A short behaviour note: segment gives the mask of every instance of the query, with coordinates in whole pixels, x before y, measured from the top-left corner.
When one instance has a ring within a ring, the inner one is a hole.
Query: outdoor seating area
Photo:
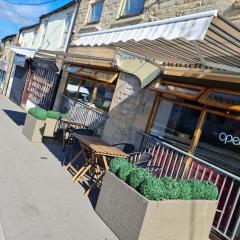
[[[25,9],[26,5],[38,9],[43,5],[49,6],[49,12],[39,16],[36,24],[21,27],[16,33],[2,38],[0,49],[0,98],[0,116],[3,120],[3,136],[0,140],[0,150],[5,154],[2,164],[8,171],[2,170],[0,185],[4,183],[20,185],[9,198],[17,198],[19,202],[30,207],[19,207],[17,211],[38,215],[47,227],[55,232],[38,239],[64,240],[81,238],[90,240],[240,240],[240,20],[239,1],[200,1],[102,0],[55,0],[44,3],[32,3],[19,4]],[[48,220],[57,216],[60,228],[51,227]],[[3,1],[3,5],[19,5],[14,1]],[[64,224],[69,226],[68,233],[58,234],[58,230],[64,232]],[[49,214],[42,202],[49,200]],[[0,240],[1,234],[1,201],[0,197]],[[4,196],[4,204],[8,206],[8,198]],[[34,200],[40,209],[34,210]],[[23,239],[36,239],[23,235]],[[79,225],[71,218],[72,213]],[[102,235],[97,233],[102,226]],[[8,118],[12,120],[11,124],[7,123]],[[74,206],[70,205],[73,196]],[[14,176],[12,183],[9,176]],[[9,240],[23,240],[17,238]],[[11,202],[12,209],[15,203]]]
[[[235,208],[229,208],[230,205],[222,204],[226,195],[235,194],[235,199],[234,203],[236,207],[238,196],[236,190],[238,179],[219,168],[215,167],[204,161],[176,148],[165,142],[162,139],[150,134],[145,134],[139,133],[139,137],[143,139],[139,150],[132,143],[109,144],[96,134],[94,130],[83,124],[72,119],[68,118],[60,113],[55,113],[57,120],[55,123],[54,133],[52,138],[47,137],[47,139],[52,139],[53,144],[58,145],[64,156],[61,166],[70,174],[72,183],[79,183],[84,189],[84,196],[86,197],[90,195],[100,191],[100,199],[105,198],[104,202],[108,201],[103,194],[106,190],[106,186],[102,192],[105,176],[111,170],[111,165],[118,161],[120,165],[123,160],[135,167],[132,170],[123,165],[122,173],[115,172],[119,177],[123,174],[125,180],[128,184],[128,175],[135,169],[141,169],[147,172],[154,180],[167,178],[178,181],[195,179],[202,183],[206,182],[213,183],[213,186],[217,186],[219,194],[215,195],[215,199],[218,195],[218,204],[212,205],[212,210],[206,210],[205,214],[209,213],[213,211],[215,217],[209,218],[209,223],[204,229],[198,229],[199,233],[190,233],[202,236],[204,230],[207,240],[212,221],[214,225],[212,227],[213,231],[217,226],[221,228],[226,220],[229,228],[235,224],[234,221]],[[122,236],[110,222],[109,218],[113,218],[114,216],[109,217],[103,212],[103,219],[107,224],[120,239],[127,239],[131,240],[136,239],[148,239],[144,233],[144,238],[138,237],[132,233]],[[41,114],[43,110],[35,109],[30,109],[28,114],[41,119],[40,121],[45,121]],[[146,172],[139,172],[138,178],[144,182]],[[185,199],[184,201],[191,199],[190,194],[188,198],[175,196],[173,199]],[[231,180],[231,188],[227,190],[226,186]],[[154,237],[156,230],[152,229],[153,235],[148,235]],[[100,217],[102,211],[97,207]],[[159,193],[157,192],[152,195],[156,197]],[[208,197],[205,199],[214,200],[214,198]],[[215,209],[223,208],[221,212]],[[142,227],[145,226],[143,217]],[[192,239],[201,239],[196,236]],[[175,240],[175,235],[170,237]],[[232,202],[226,202],[229,204],[232,206]],[[44,128],[40,132],[44,133]],[[132,201],[126,199],[123,201]],[[119,205],[124,203],[115,203]],[[169,235],[166,234],[164,239]],[[185,191],[184,187],[181,191]],[[186,234],[190,234],[187,230]],[[28,124],[27,119],[25,124]],[[119,171],[122,171],[120,166]],[[131,221],[137,221],[136,219]]]

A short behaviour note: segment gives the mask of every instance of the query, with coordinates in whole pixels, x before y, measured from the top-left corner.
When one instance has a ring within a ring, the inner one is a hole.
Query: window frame
[[[217,88],[211,88],[203,94],[198,100],[199,103],[214,107],[217,107],[223,109],[232,111],[236,111],[240,112],[240,105],[232,105],[232,106],[228,104],[220,103],[209,100],[207,100],[207,98],[211,93],[218,92],[222,93],[235,95],[240,96],[240,93],[236,92],[238,91],[226,90],[225,90]]]
[[[141,8],[141,11],[138,13],[124,15],[124,13],[123,13],[125,9],[126,4],[128,0],[122,0],[119,13],[118,19],[123,19],[133,17],[138,16],[142,14],[144,10],[145,0],[143,0]]]
[[[116,85],[116,84],[111,83],[107,82],[99,81],[95,79],[89,78],[91,77],[85,77],[87,76],[71,73],[69,73],[67,79],[66,83],[64,88],[63,95],[74,100],[75,101],[81,101],[76,98],[79,96],[79,92],[80,88],[82,85],[82,81],[84,80],[93,82],[93,84],[98,86],[99,85],[109,86],[113,88],[114,88],[113,94],[113,96],[115,91]],[[66,94],[67,88],[67,86],[71,77],[73,77],[79,80],[78,91],[77,89],[76,95],[75,97],[71,97]],[[96,107],[97,110],[102,112],[106,113],[110,110],[106,111],[103,109]],[[111,100],[111,102],[112,104],[113,97]],[[90,96],[90,98],[92,94],[91,92]],[[111,103],[110,105],[111,107]]]
[[[102,15],[104,7],[104,0],[94,0],[96,1],[92,1],[90,4],[90,5],[87,18],[86,24],[95,24],[99,23],[102,17]],[[103,5],[101,15],[98,21],[91,21],[91,16],[94,4],[95,5],[99,3],[102,3],[102,7]]]
[[[60,43],[59,48],[64,48],[66,44],[67,39],[70,27],[73,20],[73,14],[72,12],[67,14],[66,15],[64,19],[64,24],[62,34]],[[69,27],[68,24],[68,20],[70,16],[71,18],[69,23]],[[65,38],[66,36],[66,40]]]
[[[198,86],[197,85],[181,83],[164,80],[160,79],[160,80],[154,82],[150,87],[151,90],[162,93],[174,95],[174,96],[186,99],[195,100],[199,98],[207,89],[206,87]],[[199,91],[197,95],[196,96],[186,95],[188,94],[179,93],[169,90],[158,89],[154,87],[156,83],[162,84],[160,83],[168,84],[172,86],[183,88],[191,88]]]

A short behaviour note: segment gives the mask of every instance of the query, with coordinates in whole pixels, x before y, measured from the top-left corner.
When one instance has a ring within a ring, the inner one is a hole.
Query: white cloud
[[[1,8],[0,20],[5,20],[14,25],[16,24],[26,26],[24,25],[29,25],[33,23],[38,22],[38,17],[43,14],[47,12],[49,10],[47,5],[32,6],[22,5],[14,5],[1,1],[0,2],[0,10]]]

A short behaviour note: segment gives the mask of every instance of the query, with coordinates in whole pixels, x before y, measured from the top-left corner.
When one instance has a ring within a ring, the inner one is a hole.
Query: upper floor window
[[[124,0],[121,13],[121,17],[128,17],[141,14],[143,10],[144,4],[144,0]]]
[[[72,18],[72,15],[69,14],[69,16],[68,14],[65,20],[65,24],[64,29],[63,36],[61,44],[61,47],[64,47],[66,43],[67,39],[68,33],[69,32]]]
[[[88,22],[91,23],[96,23],[100,21],[102,13],[104,1],[95,1],[91,6],[91,8]]]
[[[44,21],[42,32],[41,43],[40,45],[42,48],[45,42],[45,40],[48,24],[47,20],[45,23]]]

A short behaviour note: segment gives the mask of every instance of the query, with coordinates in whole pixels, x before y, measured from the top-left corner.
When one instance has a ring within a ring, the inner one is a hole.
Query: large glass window
[[[91,5],[91,9],[88,22],[91,23],[96,23],[100,21],[102,13],[104,1],[98,1],[96,2]]]
[[[240,95],[238,92],[234,92],[219,90],[210,90],[204,94],[200,99],[199,102],[212,106],[222,108],[231,110],[236,111],[240,111]]]
[[[164,81],[160,80],[161,81],[158,81],[151,86],[151,90],[152,89],[163,93],[172,94],[176,96],[181,97],[188,99],[196,99],[204,92],[205,88],[193,85],[177,83],[175,82]]]
[[[122,8],[121,16],[124,17],[132,16],[141,14],[143,10],[144,2],[144,0],[125,0]]]
[[[92,80],[81,77],[70,76],[68,79],[68,82],[66,86],[65,93],[66,96],[73,98],[77,100],[85,103],[102,110],[107,111],[108,111],[111,103],[115,87],[115,85],[113,84],[107,84]]]
[[[159,137],[182,149],[188,150],[192,140],[194,133],[200,114],[200,110],[194,109],[189,107],[176,104],[168,101],[162,100],[159,105],[154,122],[153,123],[150,133]]]
[[[203,127],[202,132],[195,154],[196,155],[210,162],[238,175],[240,174],[240,121],[228,117],[217,115],[212,113],[208,113],[205,121]]]

